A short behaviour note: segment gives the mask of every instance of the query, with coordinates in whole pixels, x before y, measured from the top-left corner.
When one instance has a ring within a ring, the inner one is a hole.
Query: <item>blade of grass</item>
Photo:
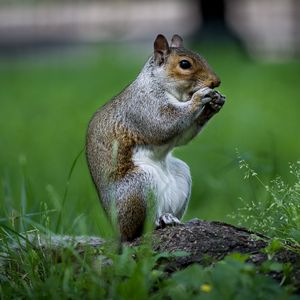
[[[4,224],[0,224],[0,228],[2,228],[2,230],[8,234],[8,232],[9,232],[25,241],[27,243],[33,248],[35,247],[33,243],[30,240],[20,233],[19,233],[13,229],[8,226],[7,226]]]
[[[59,213],[55,231],[58,232],[59,229],[61,225],[62,215],[63,217],[63,212],[64,208],[68,193],[70,183],[73,172],[78,160],[85,149],[85,147],[84,146],[74,159],[69,172],[67,180],[63,197],[62,202],[61,209]],[[59,231],[62,232],[62,230]]]
[[[3,204],[4,202],[3,209],[5,214],[8,215],[8,212],[12,210],[13,209],[12,205],[13,203],[13,199],[12,192],[8,176],[8,174],[4,174],[2,177],[2,183],[3,197],[4,199]]]
[[[16,217],[17,218],[27,218],[35,216],[37,216],[47,213],[53,213],[57,212],[57,209],[49,209],[49,210],[37,212],[24,214],[24,215],[22,214]],[[10,218],[8,217],[3,217],[5,218],[0,218],[0,222],[5,222],[10,220]]]

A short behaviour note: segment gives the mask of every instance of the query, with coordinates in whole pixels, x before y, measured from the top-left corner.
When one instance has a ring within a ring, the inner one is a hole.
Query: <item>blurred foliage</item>
[[[98,234],[105,236],[110,234],[87,168],[84,154],[80,156],[72,174],[64,205],[62,205],[69,171],[75,158],[84,147],[86,130],[89,120],[96,109],[134,80],[151,51],[152,43],[146,45],[124,44],[102,45],[74,50],[61,50],[47,54],[34,54],[21,57],[0,58],[0,134],[1,140],[0,167],[3,189],[0,201],[7,204],[0,207],[0,217],[9,215],[16,220],[25,215],[32,215],[31,220],[39,221],[38,212],[45,211],[45,207],[41,208],[41,203],[45,203],[49,212],[49,228],[55,230],[60,210],[64,232]],[[222,84],[219,90],[227,96],[227,102],[222,110],[196,139],[186,146],[175,150],[175,155],[186,161],[190,167],[193,179],[193,188],[191,201],[185,218],[197,217],[205,219],[228,220],[228,214],[243,204],[237,198],[254,200],[262,195],[258,184],[252,181],[246,184],[238,165],[237,148],[243,158],[247,159],[262,178],[268,180],[278,174],[288,178],[288,162],[296,162],[299,158],[300,141],[298,131],[300,104],[298,97],[300,90],[298,82],[300,62],[296,61],[279,64],[264,64],[249,60],[239,49],[229,44],[194,44],[191,48],[202,53],[222,80]]]

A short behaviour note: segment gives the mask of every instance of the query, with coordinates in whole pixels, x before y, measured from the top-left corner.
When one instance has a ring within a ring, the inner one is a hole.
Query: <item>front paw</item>
[[[207,122],[209,120],[217,113],[218,113],[224,104],[226,98],[218,92],[214,90],[214,94],[210,102],[207,103],[202,110],[200,115],[199,116],[196,120],[196,124],[200,127],[203,127]]]
[[[216,91],[212,91],[215,93],[212,96],[211,102],[210,100],[205,106],[206,107],[210,110],[216,113],[221,109],[225,102],[226,98],[225,96]]]
[[[157,229],[158,228],[165,228],[167,226],[175,226],[181,224],[182,224],[178,218],[174,216],[170,213],[165,213],[158,218],[155,223]]]
[[[215,91],[209,88],[205,87],[205,88],[200,89],[193,93],[191,98],[192,110],[198,114],[200,113],[205,106],[207,104],[211,102],[215,93]]]
[[[193,93],[192,96],[191,101],[198,103],[196,104],[201,104],[203,105],[210,102],[215,94],[215,91],[210,88],[206,87],[204,88],[202,88]]]

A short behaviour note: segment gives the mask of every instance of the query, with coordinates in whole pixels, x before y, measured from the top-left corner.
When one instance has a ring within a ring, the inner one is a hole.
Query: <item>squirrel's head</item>
[[[155,67],[153,75],[158,77],[161,84],[171,93],[179,99],[184,101],[188,100],[195,91],[204,87],[214,88],[220,85],[220,79],[212,70],[204,58],[203,58],[198,54],[183,47],[183,40],[180,36],[175,34],[172,38],[170,46],[167,40],[163,35],[159,34],[154,42],[154,63]]]

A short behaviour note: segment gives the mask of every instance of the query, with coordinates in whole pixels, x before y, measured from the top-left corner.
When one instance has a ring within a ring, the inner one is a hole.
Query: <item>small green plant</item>
[[[177,256],[186,255],[186,253],[154,253],[147,243],[135,248],[124,246],[121,254],[114,250],[109,246],[104,246],[99,249],[92,248],[86,248],[84,253],[77,250],[70,246],[51,253],[48,248],[39,247],[31,242],[29,238],[5,226],[1,226],[0,231],[1,244],[0,249],[1,256],[0,281],[0,299],[18,298],[23,299],[128,299],[151,299],[155,300],[164,299],[222,299],[226,300],[253,299],[296,299],[289,287],[282,287],[271,278],[261,274],[257,274],[255,266],[246,262],[248,255],[233,254],[213,266],[203,267],[197,264],[190,266],[183,270],[178,270],[169,275],[164,270],[163,262]],[[277,264],[263,266],[265,271],[274,270],[282,270],[284,266]]]
[[[265,184],[256,171],[252,169],[249,163],[241,157],[241,156],[238,152],[239,168],[245,171],[244,179],[249,180],[253,178],[259,183],[262,188],[262,191],[259,200],[246,201],[242,198],[240,198],[243,206],[238,209],[238,213],[232,214],[231,217],[235,219],[240,226],[246,226],[254,230],[262,232],[270,237],[277,238],[287,241],[287,240],[300,245],[300,161],[289,165],[289,171],[295,180],[291,184],[279,176],[270,182],[270,184]]]
[[[197,265],[193,265],[181,271],[176,272],[168,279],[163,283],[166,285],[163,291],[170,299],[220,299],[227,300],[241,299],[245,300],[252,299],[294,299],[286,289],[282,288],[271,279],[256,272],[255,266],[246,262],[248,255],[234,254],[227,256],[224,260],[217,262],[214,266],[204,267]]]

